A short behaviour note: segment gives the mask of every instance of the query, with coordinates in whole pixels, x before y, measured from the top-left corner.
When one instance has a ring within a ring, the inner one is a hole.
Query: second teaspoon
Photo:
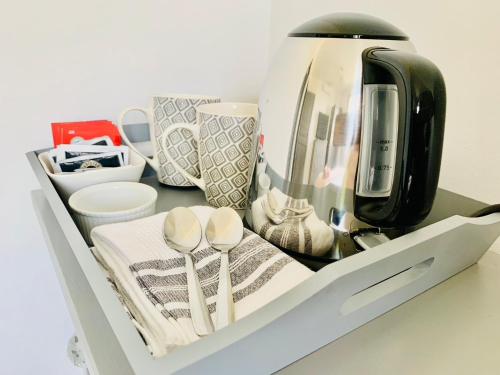
[[[231,280],[229,266],[229,251],[236,247],[241,241],[243,236],[243,224],[241,218],[234,209],[227,207],[221,207],[214,211],[210,217],[205,230],[206,239],[213,248],[221,252],[221,257],[219,275],[219,280],[216,304],[216,328],[221,329],[234,321],[234,305]]]

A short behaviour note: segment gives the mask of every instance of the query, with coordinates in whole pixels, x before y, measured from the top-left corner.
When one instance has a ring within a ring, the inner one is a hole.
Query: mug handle
[[[137,111],[143,113],[147,120],[149,125],[151,122],[150,115],[146,109],[141,108],[137,108],[129,108],[122,112],[120,116],[119,115],[118,128],[119,132],[122,139],[127,145],[132,150],[141,157],[158,173],[159,167],[158,161],[145,155],[138,150],[128,138],[124,130],[123,125],[123,121],[126,115],[130,112]],[[151,141],[153,144],[154,140],[153,138],[155,136],[151,133]]]
[[[193,124],[183,123],[176,123],[166,128],[161,137],[160,143],[164,151],[165,155],[167,159],[181,175],[204,191],[206,188],[204,180],[201,178],[197,178],[192,175],[179,165],[170,154],[168,150],[165,145],[167,136],[174,131],[180,129],[185,129],[191,132],[197,144],[199,141],[199,127]]]

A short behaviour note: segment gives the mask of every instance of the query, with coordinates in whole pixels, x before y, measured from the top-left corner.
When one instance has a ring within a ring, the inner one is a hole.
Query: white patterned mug
[[[177,130],[188,130],[193,134],[198,146],[198,153],[201,178],[192,175],[175,160],[174,156],[168,152],[164,153],[176,170],[188,180],[195,184],[204,191],[209,204],[216,207],[228,206],[237,209],[246,209],[248,198],[248,190],[250,183],[257,152],[257,123],[258,109],[257,105],[248,103],[215,103],[203,105],[197,108],[197,125],[187,124],[179,124],[173,125],[166,130],[162,139],[162,143],[168,139],[170,132]]]
[[[195,176],[199,176],[199,170],[197,148],[191,132],[180,129],[170,134],[166,141],[159,143],[166,129],[175,124],[181,123],[188,124],[196,124],[196,108],[200,105],[221,102],[219,97],[199,95],[168,94],[164,96],[153,96],[150,109],[140,108],[129,108],[120,115],[118,126],[122,139],[129,147],[146,160],[149,165],[156,171],[159,183],[174,186],[194,186],[194,184],[175,169],[165,156],[166,149],[168,149],[176,162]],[[139,151],[128,138],[123,128],[123,121],[126,115],[134,110],[143,113],[148,120],[153,150],[153,158],[148,157]]]

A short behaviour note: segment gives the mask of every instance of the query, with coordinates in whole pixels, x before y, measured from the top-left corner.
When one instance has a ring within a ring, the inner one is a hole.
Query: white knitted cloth
[[[163,238],[163,224],[166,213],[161,213],[153,216],[129,222],[106,225],[94,228],[91,235],[95,247],[92,252],[108,273],[122,297],[126,306],[135,319],[140,331],[155,357],[161,356],[178,346],[187,344],[199,338],[194,331],[189,310],[185,264],[183,255],[168,247]],[[231,280],[232,281],[235,319],[240,319],[263,306],[311,276],[312,272],[251,231],[245,230],[244,237],[240,245],[229,253]],[[203,234],[203,238],[199,246],[192,253],[195,266],[212,320],[215,320],[215,304],[217,292],[220,261],[220,253],[210,247]],[[204,229],[213,208],[201,206],[192,208]]]

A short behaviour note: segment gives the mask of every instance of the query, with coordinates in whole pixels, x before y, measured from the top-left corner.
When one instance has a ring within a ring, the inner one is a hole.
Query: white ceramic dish
[[[123,181],[138,182],[142,175],[145,166],[145,162],[141,157],[130,149],[130,163],[126,166],[113,168],[99,169],[83,172],[85,173],[63,174],[55,174],[51,166],[47,152],[39,154],[38,158],[45,171],[57,189],[61,194],[65,200],[73,193],[85,187],[98,184],[109,182]]]
[[[145,184],[133,182],[110,182],[86,187],[72,194],[69,199],[69,206],[71,207],[75,221],[80,229],[87,243],[91,244],[90,232],[94,227],[105,224],[128,221],[152,215],[155,213],[155,208],[158,192],[153,188]]]

